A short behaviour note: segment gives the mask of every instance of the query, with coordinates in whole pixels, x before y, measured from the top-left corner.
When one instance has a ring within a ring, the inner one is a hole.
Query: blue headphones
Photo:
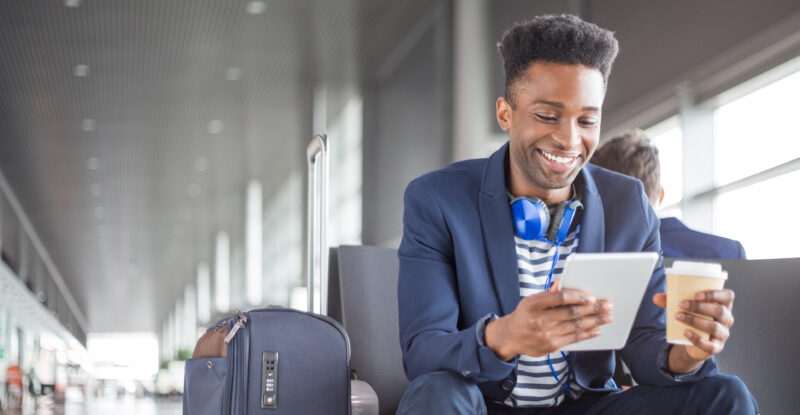
[[[511,207],[514,227],[516,235],[523,240],[542,240],[559,247],[565,240],[578,210],[584,208],[580,201],[562,201],[551,219],[549,210],[543,201],[538,198],[530,196],[515,197],[511,202]]]
[[[548,290],[551,284],[552,276],[559,257],[559,248],[564,242],[578,211],[584,209],[581,201],[564,201],[559,204],[552,218],[548,208],[541,199],[530,196],[521,196],[510,200],[515,234],[523,240],[539,240],[555,246],[555,253],[545,285],[544,290]],[[569,397],[572,374],[571,364],[563,350],[561,354],[568,366],[567,381],[565,386],[559,379],[551,361],[549,353],[547,360],[552,374],[558,383],[566,392]]]

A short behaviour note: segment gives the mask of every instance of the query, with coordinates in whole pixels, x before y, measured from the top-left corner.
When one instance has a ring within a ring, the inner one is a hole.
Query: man
[[[591,160],[593,164],[634,177],[642,181],[645,191],[652,206],[657,210],[662,203],[664,198],[664,190],[660,183],[660,167],[658,150],[650,141],[644,132],[637,129],[612,138],[598,149]],[[738,241],[696,231],[690,229],[676,217],[661,218],[660,230],[662,251],[665,257],[682,258],[717,258],[746,259],[744,248]]]
[[[565,258],[570,252],[660,251],[658,220],[647,201],[639,181],[586,164],[597,145],[607,78],[618,49],[612,33],[572,16],[542,16],[508,29],[499,45],[506,75],[506,95],[496,101],[497,121],[509,135],[509,142],[487,159],[459,162],[411,181],[405,195],[404,232],[399,252],[400,270],[398,285],[400,339],[407,376],[412,381],[400,404],[398,414],[538,414],[695,413],[755,413],[755,403],[739,379],[718,374],[715,358],[729,336],[733,293],[727,290],[703,293],[702,299],[687,302],[685,309],[710,317],[706,320],[679,313],[686,323],[713,335],[708,342],[688,334],[692,346],[672,346],[665,343],[664,322],[664,302],[664,269],[660,264],[654,272],[622,356],[640,385],[622,393],[613,382],[614,351],[558,353],[565,345],[599,335],[602,325],[610,322],[611,305],[585,292],[544,290],[544,277],[558,278]],[[580,201],[584,207],[581,217],[570,227],[559,256],[548,241],[524,240],[514,233],[509,202],[521,196],[536,197],[550,207],[561,206],[565,200]]]

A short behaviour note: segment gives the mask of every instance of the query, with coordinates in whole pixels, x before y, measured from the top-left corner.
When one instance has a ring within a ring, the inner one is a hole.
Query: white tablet
[[[637,252],[635,253],[600,253],[572,254],[566,259],[559,289],[577,289],[590,292],[598,299],[609,300],[614,306],[612,312],[613,322],[601,326],[602,332],[600,336],[564,346],[563,351],[610,350],[620,349],[625,345],[659,255],[653,252]]]

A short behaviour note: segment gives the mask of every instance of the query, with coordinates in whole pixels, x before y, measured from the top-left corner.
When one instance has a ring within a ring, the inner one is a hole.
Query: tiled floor
[[[32,412],[26,411],[21,415],[181,415],[182,409],[182,403],[179,401],[172,401],[156,400],[149,398],[136,399],[132,398],[118,400],[114,399],[98,400],[90,401],[84,404],[79,404],[71,403],[61,406],[57,405],[55,406],[43,405]]]

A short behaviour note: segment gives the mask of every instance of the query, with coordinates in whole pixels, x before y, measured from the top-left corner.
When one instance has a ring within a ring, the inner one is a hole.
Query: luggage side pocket
[[[194,358],[186,360],[185,371],[185,378],[183,402],[183,415],[220,415],[222,411],[222,397],[227,376],[227,357],[218,357],[216,358]]]

